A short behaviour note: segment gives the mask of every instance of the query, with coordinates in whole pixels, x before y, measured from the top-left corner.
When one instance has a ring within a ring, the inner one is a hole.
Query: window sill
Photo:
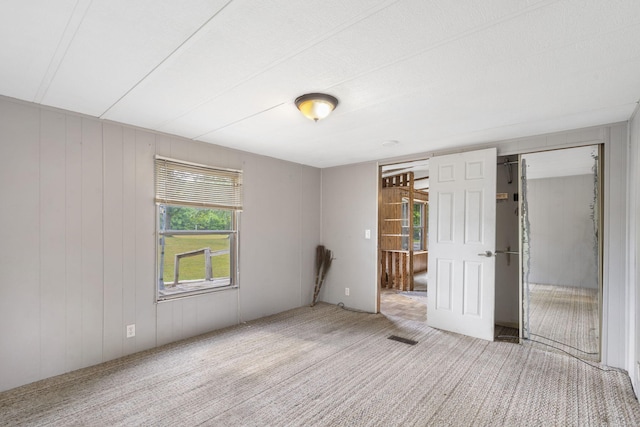
[[[164,290],[158,290],[157,301],[158,303],[172,300],[180,298],[195,296],[215,292],[238,288],[238,286],[230,284],[228,278],[224,279],[219,279],[211,281],[195,281],[180,283],[175,286],[166,286]]]

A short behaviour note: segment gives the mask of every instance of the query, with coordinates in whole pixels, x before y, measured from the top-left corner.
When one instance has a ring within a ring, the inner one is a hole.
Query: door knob
[[[493,253],[490,251],[486,251],[486,252],[478,254],[478,256],[491,257],[493,256]]]

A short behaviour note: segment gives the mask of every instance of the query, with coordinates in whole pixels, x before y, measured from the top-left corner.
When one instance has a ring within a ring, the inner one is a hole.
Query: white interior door
[[[429,326],[492,341],[494,336],[495,274],[496,165],[496,148],[430,158],[429,219],[428,303],[427,322]]]

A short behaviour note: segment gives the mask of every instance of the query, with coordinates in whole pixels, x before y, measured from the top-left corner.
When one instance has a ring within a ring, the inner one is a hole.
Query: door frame
[[[603,141],[590,144],[583,144],[544,150],[545,149],[527,151],[518,154],[518,194],[520,195],[518,205],[518,212],[519,272],[519,343],[522,344],[527,340],[524,336],[524,316],[525,306],[524,296],[523,233],[523,211],[522,206],[524,202],[522,183],[522,155],[548,152],[592,146],[596,146],[598,151],[597,168],[597,175],[598,179],[596,188],[598,193],[597,197],[598,203],[597,239],[598,253],[597,279],[598,297],[597,304],[598,316],[598,353],[599,361],[603,360],[603,315],[604,307],[603,303],[604,287],[604,210],[605,205],[604,182],[606,178],[605,169],[605,147]]]
[[[499,151],[497,156],[512,155],[518,155],[518,193],[522,195],[521,164],[521,155],[541,152],[582,147],[597,144],[599,153],[598,165],[599,169],[599,180],[598,184],[599,198],[598,245],[599,249],[598,282],[598,297],[599,347],[600,359],[603,360],[604,339],[603,335],[604,325],[604,252],[605,216],[605,194],[604,194],[606,175],[605,164],[605,141],[587,141],[572,145],[560,146],[546,149],[542,147],[532,147],[531,149],[507,150],[503,153]],[[396,161],[378,162],[378,219],[378,243],[376,264],[377,268],[376,293],[376,312],[380,313],[381,275],[381,253],[379,245],[380,239],[380,209],[382,198],[381,180],[383,172],[383,167],[397,164],[417,162],[429,160],[437,154],[434,154]],[[520,342],[523,343],[523,299],[522,256],[518,254],[519,272],[520,270],[518,287],[519,299],[519,334]],[[522,198],[519,198],[518,210],[519,208],[518,229],[519,251],[522,255],[522,221],[521,208]],[[475,151],[475,148],[464,151]]]

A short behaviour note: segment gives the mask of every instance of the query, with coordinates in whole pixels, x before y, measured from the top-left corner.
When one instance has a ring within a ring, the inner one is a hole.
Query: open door
[[[492,341],[494,337],[495,266],[496,173],[497,149],[490,149],[430,158],[429,242],[427,322],[429,326]]]

